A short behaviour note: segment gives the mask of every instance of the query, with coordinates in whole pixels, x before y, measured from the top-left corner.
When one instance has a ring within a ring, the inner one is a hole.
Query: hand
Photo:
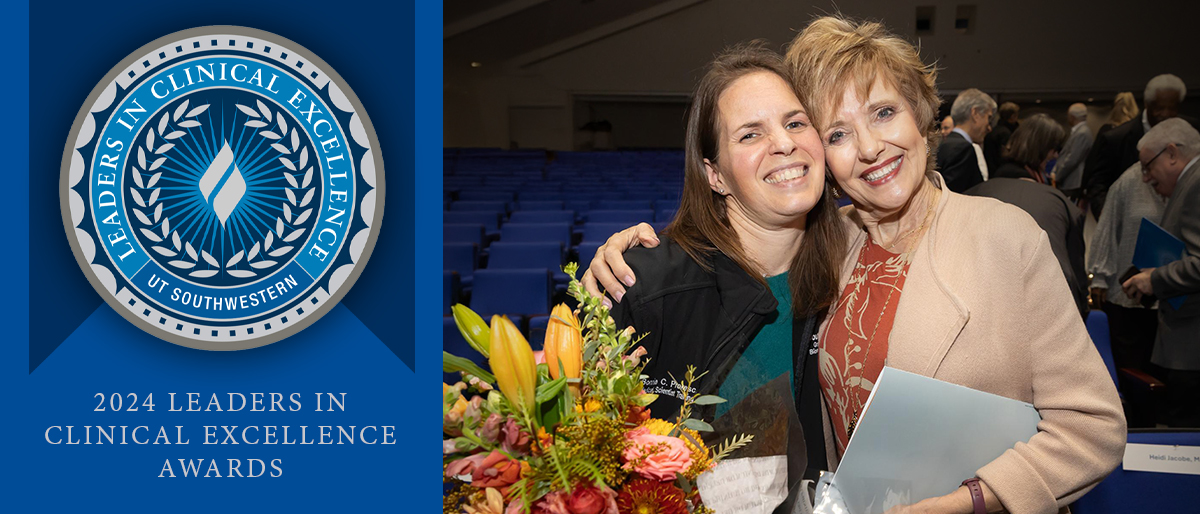
[[[947,495],[923,500],[914,504],[897,506],[887,510],[885,514],[969,514],[974,512],[969,492],[964,486]]]
[[[1102,288],[1095,287],[1091,288],[1092,308],[1100,309],[1107,300],[1107,288]]]
[[[1156,268],[1146,268],[1123,283],[1122,286],[1125,294],[1136,301],[1140,301],[1142,296],[1153,294],[1151,279],[1151,273]]]
[[[640,223],[611,236],[597,251],[581,281],[585,289],[593,295],[600,295],[600,287],[607,291],[615,301],[620,302],[626,291],[625,287],[635,284],[633,271],[625,264],[622,254],[629,249],[641,245],[651,249],[659,244],[659,240],[652,227],[646,223]],[[616,277],[622,277],[620,281]]]
[[[958,489],[944,496],[929,498],[910,505],[900,505],[887,510],[885,514],[974,514],[974,505],[969,489],[965,486],[960,486]],[[982,480],[979,484],[984,498],[986,512],[999,512],[1004,510],[1002,505],[998,498]]]

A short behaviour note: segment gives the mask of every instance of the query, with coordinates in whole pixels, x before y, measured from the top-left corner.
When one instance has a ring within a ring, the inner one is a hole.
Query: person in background
[[[1102,134],[1113,128],[1137,117],[1140,112],[1135,99],[1131,92],[1121,92],[1114,97],[1113,107],[1109,115],[1108,121],[1102,125],[1097,131],[1097,135]]]
[[[985,160],[989,170],[995,170],[1001,165],[1003,148],[1008,144],[1009,139],[1019,126],[1018,116],[1020,108],[1015,102],[1004,102],[998,109],[999,122],[985,138],[983,146]]]
[[[1068,123],[1071,127],[1070,133],[1051,174],[1051,182],[1073,200],[1080,199],[1082,190],[1082,180],[1084,163],[1092,145],[1093,137],[1087,125],[1087,106],[1081,103],[1074,103],[1068,109]]]
[[[1158,313],[1155,304],[1145,305],[1127,296],[1122,289],[1121,278],[1132,263],[1139,229],[1143,218],[1159,222],[1167,200],[1142,179],[1142,169],[1139,163],[1134,163],[1109,188],[1105,208],[1098,221],[1087,256],[1086,269],[1092,274],[1091,293],[1093,305],[1107,314],[1114,363],[1117,368],[1130,368],[1147,371],[1157,331]]]
[[[1061,146],[1066,133],[1061,126],[1047,115],[1037,114],[1026,119],[1022,126],[1029,125],[1021,134],[1021,138],[1016,138],[1016,134],[1011,138],[1002,155],[1002,160],[997,170],[997,175],[1029,179],[1043,185],[1049,182],[1044,170],[1049,162],[1058,157],[1058,150]]]
[[[1053,159],[1065,133],[1058,123],[1045,114],[1037,114],[1026,119],[1012,135],[1005,152],[1006,160],[995,171],[992,178],[967,190],[966,195],[989,197],[1017,206],[1028,213],[1047,234],[1051,248],[1063,272],[1075,300],[1075,306],[1082,317],[1086,319],[1088,308],[1088,284],[1084,264],[1085,247],[1083,234],[1084,214],[1060,191],[1036,180],[1035,176],[1049,160]]]
[[[1160,299],[1158,332],[1151,362],[1165,369],[1164,382],[1167,386],[1167,424],[1176,427],[1200,427],[1200,350],[1200,168],[1200,132],[1181,118],[1160,122],[1142,138],[1137,145],[1144,180],[1168,200],[1163,212],[1161,227],[1184,242],[1187,253],[1180,259],[1157,268],[1144,269],[1123,283],[1124,292],[1139,301],[1143,295],[1153,294]],[[1178,309],[1166,300],[1186,295]]]
[[[955,126],[952,116],[947,115],[946,117],[941,120],[940,127],[942,137],[944,138],[949,135]]]
[[[787,53],[801,97],[824,139],[827,168],[854,205],[844,211],[852,237],[839,275],[843,293],[822,324],[819,354],[828,464],[834,469],[883,365],[1034,404],[1041,417],[1038,433],[978,469],[967,484],[948,494],[903,507],[901,511],[945,513],[998,512],[1051,512],[1062,509],[1103,480],[1121,460],[1127,429],[1115,387],[1080,318],[1045,306],[1069,304],[1073,301],[1044,233],[1025,211],[992,199],[952,193],[932,165],[930,144],[938,138],[933,121],[937,113],[936,70],[922,63],[915,47],[875,23],[858,23],[839,17],[822,17],[814,21],[795,38]],[[643,224],[615,235],[598,251],[583,279],[585,288],[598,293],[596,280],[614,295],[636,280],[621,258],[621,250],[655,241],[652,228]]]
[[[950,134],[944,138],[937,150],[937,167],[950,190],[960,193],[985,180],[982,170],[985,165],[981,150],[977,150],[974,143],[982,143],[992,126],[992,120],[996,114],[996,102],[988,95],[977,89],[968,89],[958,95],[951,107],[951,116],[955,125]]]
[[[1132,119],[1104,133],[1097,137],[1085,163],[1083,179],[1084,194],[1094,214],[1099,217],[1103,209],[1108,188],[1122,172],[1138,160],[1137,143],[1146,132],[1162,121],[1179,116],[1178,111],[1179,105],[1186,97],[1186,84],[1178,77],[1169,73],[1153,77],[1147,84],[1144,94],[1145,108],[1140,118]],[[1182,117],[1195,127],[1200,126],[1200,121],[1189,117]]]

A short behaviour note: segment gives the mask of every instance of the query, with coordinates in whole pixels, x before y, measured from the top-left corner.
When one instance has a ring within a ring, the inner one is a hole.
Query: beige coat
[[[1045,234],[1025,211],[989,198],[970,197],[944,190],[927,234],[919,242],[897,308],[896,321],[889,338],[888,366],[1034,404],[1042,418],[1036,435],[1027,443],[1020,443],[977,471],[977,475],[992,489],[1008,511],[1016,513],[1053,512],[1063,508],[1096,485],[1121,461],[1126,438],[1126,423],[1115,387],[1076,310],[1062,308],[1074,302]],[[843,289],[867,234],[853,208],[846,211],[852,227],[850,253],[840,273]],[[836,468],[837,458],[826,409],[825,436],[831,469]]]

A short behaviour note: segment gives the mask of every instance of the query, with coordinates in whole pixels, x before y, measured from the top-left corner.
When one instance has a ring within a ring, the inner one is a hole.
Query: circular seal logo
[[[65,148],[61,173],[61,212],[74,255],[93,286],[114,309],[143,330],[175,344],[209,350],[238,350],[269,344],[302,330],[334,306],[354,283],[373,249],[383,215],[384,167],[374,129],[358,98],[326,63],[294,42],[264,31],[232,26],[211,26],[182,31],[151,42],[116,65],[93,90],[77,115]]]

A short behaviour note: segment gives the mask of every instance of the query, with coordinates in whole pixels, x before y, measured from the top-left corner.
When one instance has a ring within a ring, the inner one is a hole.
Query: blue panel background
[[[9,244],[0,253],[0,266],[9,273],[0,311],[5,329],[0,354],[3,405],[0,420],[0,511],[242,512],[255,510],[429,512],[439,503],[437,390],[433,386],[440,338],[440,302],[414,300],[441,294],[433,273],[415,274],[440,262],[438,252],[416,255],[415,247],[438,248],[440,174],[415,175],[412,170],[441,168],[441,3],[261,2],[211,1],[190,3],[123,2],[119,5],[77,1],[39,4],[33,13],[34,61],[30,66],[30,10],[27,2],[6,2],[0,20],[0,47],[7,70],[0,91],[7,104],[0,128],[7,168],[0,207]],[[185,28],[214,24],[244,25],[270,31],[296,41],[331,64],[355,90],[372,119],[383,148],[388,181],[384,232],[360,281],[340,305],[299,335],[252,351],[204,352],[171,345],[143,333],[100,302],[78,269],[63,236],[57,201],[58,168],[70,123],[92,87],[118,61],[150,40]],[[289,446],[201,445],[203,425],[397,425],[396,445]],[[191,445],[47,445],[42,435],[50,425],[184,425]],[[302,412],[168,413],[168,393],[302,393]],[[165,459],[283,459],[281,478],[157,478]],[[95,412],[95,393],[154,393],[156,412]],[[347,393],[346,412],[314,412],[314,392]],[[30,355],[31,324],[64,342],[56,350]],[[53,299],[54,310],[29,312],[31,282],[35,301]]]

